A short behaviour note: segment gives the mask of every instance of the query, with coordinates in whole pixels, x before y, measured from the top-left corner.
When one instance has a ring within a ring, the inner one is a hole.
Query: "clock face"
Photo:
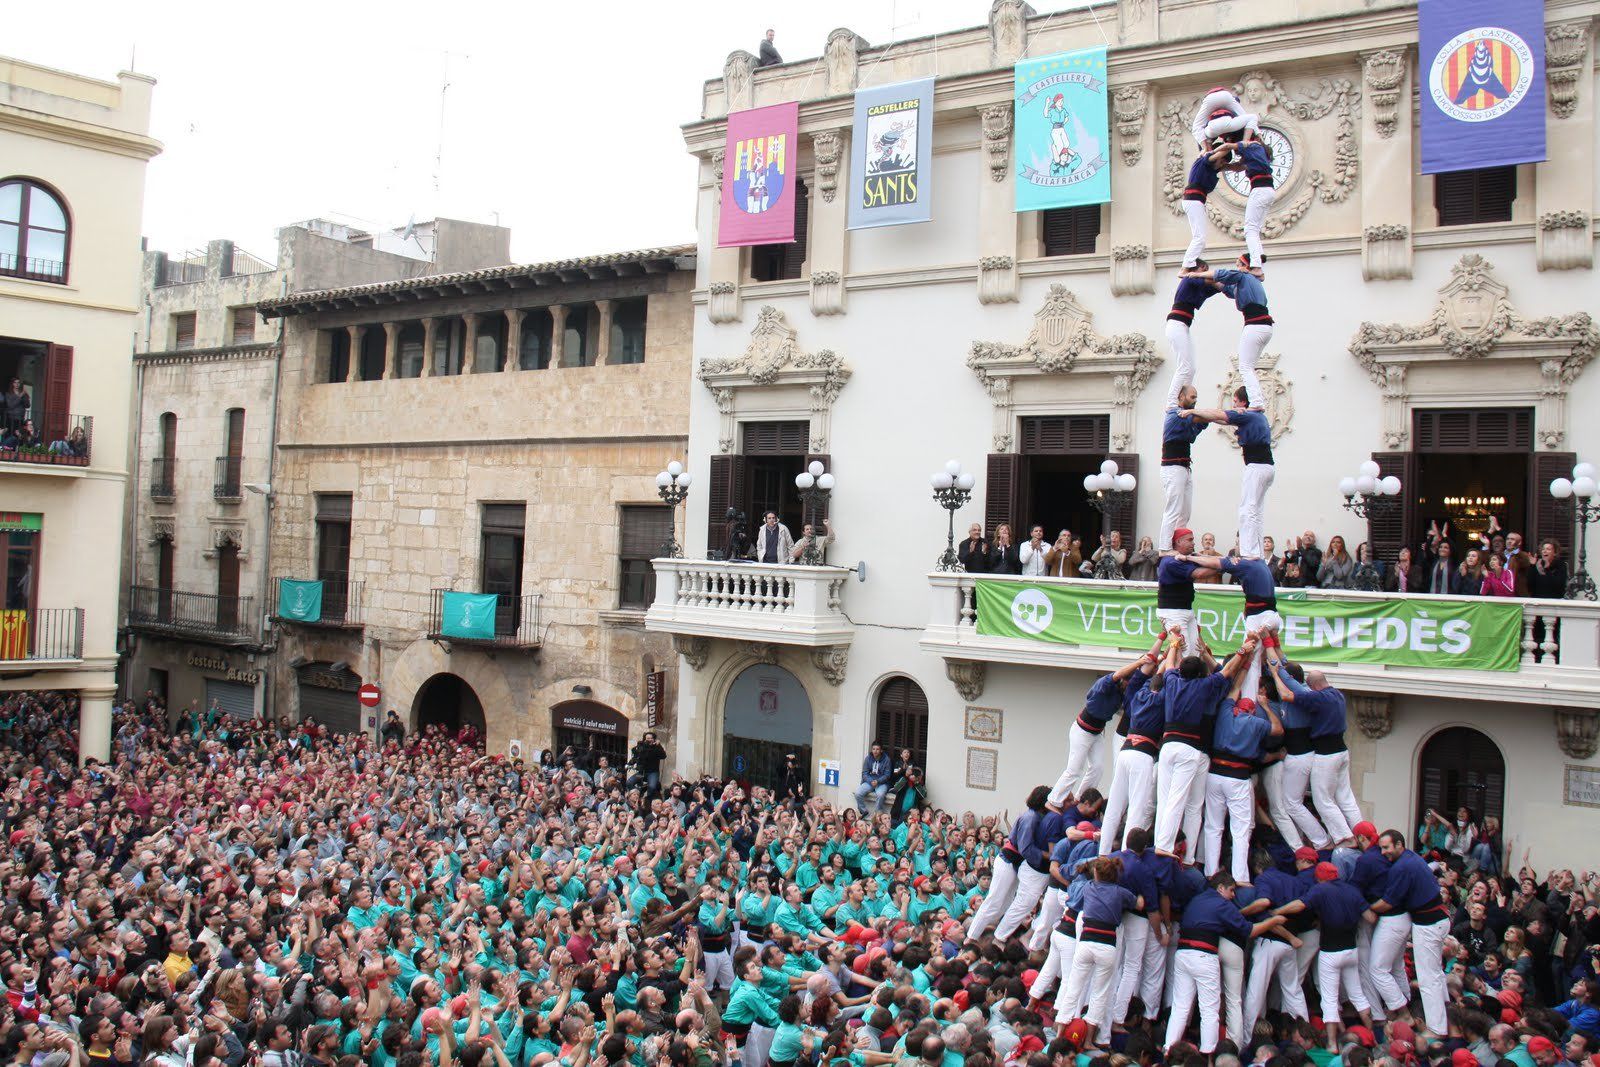
[[[1295,163],[1295,150],[1292,140],[1279,129],[1269,125],[1262,125],[1260,129],[1260,139],[1270,152],[1275,186],[1281,189],[1286,183]],[[1250,187],[1248,177],[1243,170],[1224,172],[1223,176],[1228,185],[1241,196],[1248,196]]]

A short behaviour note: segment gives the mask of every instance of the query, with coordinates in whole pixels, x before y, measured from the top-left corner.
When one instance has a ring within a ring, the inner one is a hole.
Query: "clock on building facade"
[[[1281,191],[1293,170],[1296,158],[1294,143],[1288,135],[1277,127],[1263,124],[1260,128],[1260,139],[1270,152],[1275,186]],[[1230,188],[1243,197],[1247,197],[1249,192],[1249,179],[1243,170],[1224,172],[1223,176]]]

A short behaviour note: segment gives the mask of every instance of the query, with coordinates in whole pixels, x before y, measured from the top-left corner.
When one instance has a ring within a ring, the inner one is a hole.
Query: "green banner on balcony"
[[[1292,598],[1279,597],[1277,611],[1283,619],[1282,644],[1289,657],[1304,661],[1500,671],[1517,671],[1521,652],[1522,605],[1486,600]],[[1064,585],[986,579],[976,581],[977,631],[981,635],[1066,644],[1132,649],[1148,648],[1160,631],[1154,589],[1129,589],[1111,585]],[[1195,612],[1206,642],[1219,654],[1237,650],[1243,638],[1243,600],[1241,595],[1197,590]]]
[[[441,635],[470,639],[493,639],[495,635],[495,625],[498,594],[476,594],[457,592],[443,592],[442,599]]]
[[[278,593],[278,617],[299,622],[315,622],[320,620],[322,613],[323,591],[324,582],[317,580],[302,580],[280,579]]]

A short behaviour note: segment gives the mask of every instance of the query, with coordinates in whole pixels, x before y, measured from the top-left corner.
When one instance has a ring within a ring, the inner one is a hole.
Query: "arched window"
[[[1452,822],[1458,807],[1468,806],[1477,822],[1488,816],[1503,818],[1505,775],[1504,758],[1495,743],[1480,731],[1467,727],[1451,727],[1437,733],[1424,744],[1419,761],[1419,795],[1415,823],[1419,824],[1427,810],[1436,811]]]
[[[879,691],[876,706],[876,736],[870,739],[881,743],[892,759],[897,759],[901,749],[910,749],[916,766],[926,768],[928,721],[928,703],[925,693],[917,683],[908,677],[898,676],[888,681]]]
[[[25,178],[11,178],[0,181],[0,275],[54,282],[66,282],[69,250],[69,220],[64,202],[45,186]]]

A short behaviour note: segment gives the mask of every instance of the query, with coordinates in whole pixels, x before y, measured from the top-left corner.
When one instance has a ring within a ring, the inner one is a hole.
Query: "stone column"
[[[1155,122],[1150,119],[1152,89],[1148,83],[1135,83],[1117,87],[1113,93],[1113,133],[1116,151],[1107,153],[1108,165],[1118,169],[1112,181],[1137,191],[1135,196],[1114,198],[1106,209],[1109,219],[1112,294],[1120,296],[1154,292],[1155,217],[1148,205],[1156,199],[1160,159],[1155,142]]]
[[[1006,102],[977,107],[983,136],[985,169],[979,180],[978,297],[982,304],[1014,302],[1018,299],[1016,262],[1019,224],[1036,225],[1037,213],[1020,216],[1015,212],[1012,184],[1007,180],[1011,153],[1012,103]]]
[[[79,760],[81,764],[90,757],[108,763],[111,758],[112,720],[112,702],[116,692],[115,686],[79,690],[80,708],[80,743]]]
[[[1547,27],[1546,66],[1549,104],[1546,119],[1547,161],[1535,165],[1534,197],[1537,216],[1536,245],[1538,270],[1590,269],[1593,265],[1592,206],[1595,194],[1594,181],[1596,107],[1589,84],[1591,19],[1581,19]]]
[[[522,327],[526,312],[518,309],[506,309],[505,314],[508,322],[505,358],[502,365],[504,371],[513,371],[518,369],[520,364],[520,350]]]
[[[844,280],[847,270],[848,234],[846,213],[849,195],[837,195],[838,188],[849,183],[848,165],[850,150],[848,130],[830,130],[817,133],[812,138],[814,168],[811,185],[808,246],[811,307],[814,315],[841,314],[844,310]]]
[[[422,320],[424,328],[424,357],[420,376],[425,378],[433,376],[434,368],[437,321],[436,317],[427,317]]]
[[[1409,49],[1401,47],[1362,54],[1363,80],[1367,95],[1360,126],[1362,168],[1360,187],[1363,232],[1362,255],[1363,277],[1367,280],[1408,279],[1412,276],[1412,121]]]
[[[743,249],[738,247],[717,247],[712,249],[706,264],[705,278],[708,290],[707,312],[709,321],[714,324],[724,324],[739,321],[741,314],[740,291]],[[726,150],[719,148],[711,152],[709,172],[711,197],[710,206],[714,229],[719,225]]]
[[[400,323],[387,322],[382,325],[385,332],[385,363],[382,377],[386,380],[398,377],[398,338],[400,331]]]
[[[361,343],[366,327],[358,325],[351,325],[346,327],[350,342],[349,358],[347,362],[347,383],[359,380],[358,372],[361,353]]]
[[[596,300],[595,304],[599,313],[599,334],[597,346],[596,366],[610,364],[611,352],[611,328],[613,320],[613,302],[609,300]]]
[[[551,315],[552,325],[550,349],[548,364],[549,368],[556,368],[564,365],[564,334],[567,309],[564,305],[557,304],[550,306],[549,310]]]
[[[475,313],[467,313],[462,316],[465,326],[462,374],[470,374],[475,372],[476,346],[479,323],[479,315]]]

